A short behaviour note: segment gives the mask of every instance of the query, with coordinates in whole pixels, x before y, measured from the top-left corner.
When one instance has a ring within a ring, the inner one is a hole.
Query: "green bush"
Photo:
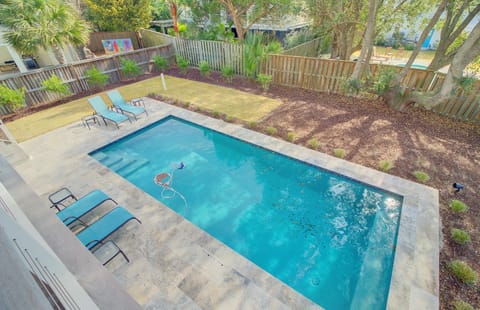
[[[318,150],[319,143],[317,139],[313,138],[309,139],[307,143],[309,147],[316,150],[317,148]]]
[[[257,79],[257,80],[261,85],[263,90],[266,91],[268,90],[272,81],[272,76],[270,75],[262,74],[258,74]]]
[[[450,232],[451,232],[451,236],[455,243],[462,245],[471,242],[471,240],[470,236],[465,230],[454,228],[452,228]]]
[[[208,77],[210,76],[211,70],[210,66],[207,61],[201,61],[199,65],[199,68],[201,75]]]
[[[0,105],[5,106],[10,109],[13,110],[17,109],[19,107],[23,106],[25,103],[25,90],[24,88],[16,89],[12,89],[8,87],[1,84],[0,85]]]
[[[233,117],[229,115],[225,115],[225,121],[228,122],[232,122],[233,121]]]
[[[346,153],[345,149],[339,148],[337,148],[333,150],[335,156],[339,158],[344,158],[346,154]]]
[[[134,61],[129,59],[122,58],[120,59],[121,67],[121,71],[124,76],[128,78],[133,78],[138,76],[142,74],[142,72],[138,64]]]
[[[212,114],[213,117],[218,118],[220,117],[220,113],[217,111],[213,111]]]
[[[430,180],[430,176],[426,173],[422,171],[417,170],[412,173],[414,175],[418,182],[425,183],[429,181]]]
[[[86,70],[85,74],[86,74],[88,84],[92,86],[93,87],[98,87],[103,88],[107,83],[108,79],[108,75],[102,72],[95,66],[91,68],[87,70]]]
[[[462,300],[456,300],[452,303],[454,310],[475,310],[470,304]]]
[[[183,57],[181,56],[177,56],[176,60],[178,68],[180,69],[181,73],[185,74],[187,72],[189,64],[189,61]]]
[[[287,137],[288,141],[292,142],[294,141],[296,136],[294,132],[288,132]]]
[[[257,124],[255,121],[251,121],[248,123],[248,127],[252,129],[256,128]]]
[[[266,128],[266,133],[269,135],[275,135],[277,133],[277,129],[274,127],[270,126]]]
[[[463,202],[459,200],[453,199],[455,200],[451,200],[450,204],[451,210],[455,212],[460,213],[467,211],[469,209],[468,205],[467,205]]]
[[[478,278],[478,274],[466,263],[460,260],[455,260],[451,262],[450,263],[448,267],[453,274],[453,275],[462,282],[468,285],[475,285],[477,282]]]
[[[387,172],[391,170],[394,166],[392,162],[387,160],[382,160],[380,161],[379,162],[379,167],[381,171]]]
[[[162,71],[169,68],[169,63],[167,58],[160,56],[157,55],[152,57],[152,60],[155,66],[158,70]]]
[[[64,95],[68,95],[71,93],[70,89],[68,85],[63,83],[63,80],[55,74],[53,74],[50,78],[42,82],[43,87],[44,86],[45,90],[52,92],[57,93]]]
[[[363,86],[361,81],[358,79],[347,79],[342,82],[341,87],[343,91],[345,94],[350,95],[358,95]]]
[[[222,77],[228,81],[228,82],[232,82],[234,74],[234,71],[232,67],[228,66],[225,66],[221,68]]]
[[[373,86],[373,90],[378,96],[382,96],[391,86],[396,74],[396,70],[392,68],[384,68],[380,70],[378,74],[374,80]]]

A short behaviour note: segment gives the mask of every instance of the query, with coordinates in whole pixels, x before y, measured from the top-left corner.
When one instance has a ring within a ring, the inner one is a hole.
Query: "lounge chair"
[[[84,225],[86,224],[80,220],[80,218],[100,205],[105,201],[110,200],[116,204],[118,203],[100,190],[94,190],[77,200],[67,207],[58,212],[57,215],[62,222],[67,226],[68,226],[76,221],[78,221]]]
[[[109,110],[107,106],[103,100],[100,96],[94,96],[96,97],[89,98],[88,101],[89,103],[95,111],[95,114],[100,116],[103,120],[106,126],[107,124],[106,120],[108,120],[112,122],[119,128],[119,123],[120,123],[127,120],[131,121],[129,117],[123,114],[119,113]]]
[[[115,107],[124,113],[128,113],[134,116],[135,120],[138,115],[144,113],[148,116],[148,114],[145,108],[128,104],[119,92],[118,90],[113,90],[108,92],[107,91],[107,95]]]
[[[141,223],[141,221],[125,209],[119,206],[110,211],[93,223],[81,231],[77,235],[78,239],[88,248],[86,249],[92,250],[96,245],[100,244],[108,237],[113,233],[120,228],[129,221],[134,219]]]

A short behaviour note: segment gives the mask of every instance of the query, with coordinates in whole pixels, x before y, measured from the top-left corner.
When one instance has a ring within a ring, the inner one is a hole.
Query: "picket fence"
[[[115,83],[127,78],[122,76],[120,60],[121,58],[133,60],[138,64],[144,73],[149,72],[152,68],[152,57],[157,55],[168,58],[172,64],[174,61],[174,52],[173,45],[165,45],[136,50],[111,56],[105,56],[64,65],[55,66],[43,68],[25,73],[0,76],[0,83],[12,89],[24,88],[26,105],[30,106],[52,102],[60,99],[64,96],[44,90],[42,83],[54,74],[60,77],[64,83],[68,84],[72,95],[87,91],[92,88],[88,83],[86,74],[86,70],[96,66],[102,72],[108,75],[109,78],[108,83]],[[4,115],[12,112],[7,106],[0,106],[0,114]]]

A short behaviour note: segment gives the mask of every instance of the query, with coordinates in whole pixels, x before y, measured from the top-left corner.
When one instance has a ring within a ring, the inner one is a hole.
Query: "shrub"
[[[277,129],[274,127],[270,126],[266,128],[266,133],[269,135],[275,135],[277,133]]]
[[[417,180],[419,182],[424,183],[430,180],[430,176],[426,173],[422,171],[416,170],[418,171],[414,171],[413,174]]]
[[[348,80],[344,80],[341,85],[342,90],[348,95],[354,95],[354,96],[358,95],[358,94],[363,86],[361,81],[358,79],[346,79]]]
[[[453,275],[462,282],[468,285],[475,285],[477,282],[478,278],[478,274],[466,263],[460,260],[455,260],[451,262],[450,263],[448,267],[453,274]]]
[[[454,228],[452,228],[451,231],[451,236],[455,243],[462,245],[471,242],[470,236],[465,230]]]
[[[152,60],[156,68],[161,71],[169,68],[169,63],[167,58],[160,56],[157,55],[152,57]]]
[[[218,118],[219,118],[220,114],[218,111],[213,111],[212,114],[213,117]]]
[[[453,199],[455,200],[451,200],[450,205],[452,211],[459,213],[467,211],[469,209],[468,205],[467,205],[463,202],[459,200]]]
[[[63,80],[55,74],[53,74],[50,78],[42,82],[43,87],[44,86],[45,90],[52,92],[57,93],[64,95],[68,95],[71,93],[70,89],[68,85],[63,83]]]
[[[234,71],[232,67],[228,66],[225,66],[221,68],[222,77],[228,81],[228,82],[232,82],[234,74]]]
[[[187,72],[189,64],[189,61],[183,57],[181,56],[177,56],[176,60],[178,68],[180,69],[181,73],[185,74]]]
[[[190,102],[184,102],[184,106],[187,107],[191,106],[190,105]]]
[[[19,107],[23,106],[25,103],[25,90],[24,88],[16,89],[12,89],[8,87],[1,84],[0,85],[0,105],[5,106],[12,110],[14,110]]]
[[[288,141],[293,142],[295,140],[295,136],[296,136],[294,132],[288,132],[287,137]]]
[[[257,79],[257,80],[261,85],[264,91],[267,91],[269,88],[272,81],[272,76],[270,75],[262,74],[258,74]]]
[[[387,160],[382,160],[380,161],[379,162],[379,167],[381,171],[387,172],[391,170],[394,166],[392,162]]]
[[[128,78],[132,78],[141,75],[142,72],[138,64],[134,61],[129,59],[122,58],[120,59],[121,67],[121,72]]]
[[[454,309],[457,310],[475,310],[470,304],[462,300],[455,300],[452,304]]]
[[[226,115],[225,117],[225,121],[228,122],[232,122],[233,121],[233,117],[229,115]]]
[[[86,75],[88,84],[94,87],[98,87],[103,88],[107,83],[108,79],[108,75],[102,72],[95,66],[85,71]]]
[[[395,69],[391,68],[385,68],[380,70],[374,81],[373,86],[373,90],[378,96],[382,96],[391,86],[391,84],[395,77],[396,71]]]
[[[309,147],[316,150],[317,148],[318,150],[319,143],[317,139],[313,138],[309,139],[307,143]]]
[[[255,121],[251,121],[248,123],[248,127],[252,129],[256,128],[257,124]]]
[[[344,158],[346,154],[346,151],[344,149],[340,148],[337,148],[333,150],[335,156],[339,158]]]
[[[201,75],[208,77],[210,76],[211,71],[210,66],[207,61],[201,61],[199,65],[199,68]]]

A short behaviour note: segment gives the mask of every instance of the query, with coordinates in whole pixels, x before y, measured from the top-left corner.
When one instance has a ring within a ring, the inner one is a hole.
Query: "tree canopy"
[[[88,41],[89,27],[87,23],[83,20],[75,9],[61,0],[38,0],[34,1],[24,0],[2,0],[0,3],[0,23],[7,28],[4,35],[7,42],[23,54],[31,55],[40,47],[46,49],[53,48],[56,56],[60,63],[64,63],[64,58],[60,48],[69,43],[76,45],[84,44]]]
[[[87,5],[86,10],[86,17],[98,31],[136,31],[142,28],[148,28],[152,19],[151,0],[84,0]]]

